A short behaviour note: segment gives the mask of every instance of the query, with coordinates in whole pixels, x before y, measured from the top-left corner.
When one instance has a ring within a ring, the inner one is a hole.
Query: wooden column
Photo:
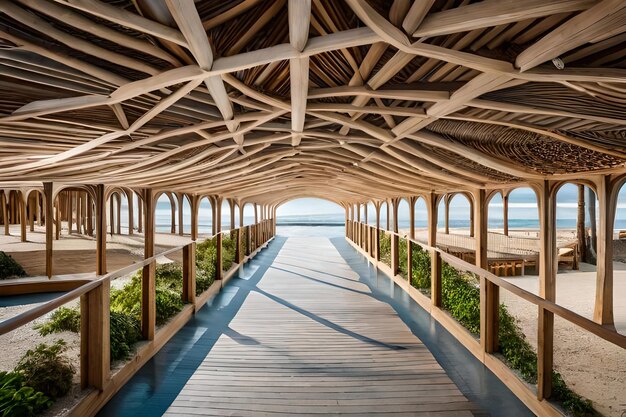
[[[414,197],[410,197],[409,200],[409,237],[411,239],[415,239],[415,214],[414,212],[417,199]]]
[[[93,211],[93,203],[94,205],[93,199],[89,193],[87,195],[87,233],[89,236],[93,236],[94,232]]]
[[[503,193],[503,232],[505,236],[509,236],[509,223],[508,216],[509,208],[508,210],[509,202],[509,197],[508,193]]]
[[[43,182],[44,192],[45,211],[46,253],[46,274],[50,279],[52,276],[53,248],[54,231],[53,226],[54,226],[53,213],[53,184],[50,182]]]
[[[391,266],[393,276],[397,275],[399,266],[399,239],[397,234],[399,225],[398,222],[398,215],[400,199],[395,198],[391,200],[392,204],[392,208],[393,220],[392,225],[394,234],[391,234]]]
[[[200,197],[196,195],[190,196],[191,220],[191,240],[196,241],[198,237],[198,219],[199,213]]]
[[[27,200],[28,216],[29,228],[31,232],[34,232],[35,220],[35,200],[33,197],[33,192],[32,192],[28,195]]]
[[[220,224],[218,229],[217,220],[216,222],[217,216],[216,200],[214,197],[211,201],[212,223],[212,235],[216,235],[218,230],[221,230],[221,219],[219,219]],[[255,223],[257,222],[256,217],[256,204],[255,207]],[[220,214],[221,212],[221,207],[220,209]]]
[[[491,353],[497,350],[498,342],[499,302],[499,287],[495,285],[481,276],[480,281],[480,334],[481,346],[485,352]],[[487,245],[488,239],[488,207],[485,190],[481,189],[474,193],[475,227],[476,261],[476,265],[484,270],[488,270]]]
[[[192,304],[195,303],[196,291],[196,266],[195,262],[196,244],[197,243],[193,242],[183,247],[183,289],[182,296],[183,302]]]
[[[597,189],[597,195],[599,202],[599,221],[597,239],[596,290],[594,309],[594,321],[600,324],[613,328],[614,326],[613,301],[613,227],[616,210],[616,195],[617,191],[615,185],[611,183],[610,176],[604,175],[598,180]]]
[[[181,236],[185,235],[184,234],[184,220],[183,211],[184,199],[184,195],[180,193],[177,194],[178,210],[178,234]]]
[[[27,202],[25,197],[21,191],[20,196],[20,202],[19,207],[20,213],[21,239],[22,243],[27,241],[27,224],[28,218],[27,220],[26,206]]]
[[[240,228],[244,226],[244,206],[242,202],[239,202],[239,206],[238,204],[239,210],[239,226]]]
[[[41,201],[40,200],[40,193],[36,193],[35,204],[35,210],[38,227],[43,225],[43,218],[44,214],[42,211],[42,206],[43,202]],[[43,198],[42,194],[41,198]]]
[[[143,202],[140,200],[138,200],[138,215],[137,220],[138,230],[137,228],[138,233],[143,233]]]
[[[381,203],[379,202],[375,202],[376,216],[376,224],[375,237],[374,258],[377,261],[381,260],[380,259],[380,225],[381,207]]]
[[[83,213],[82,222],[82,226],[85,234],[89,234],[88,228],[87,226],[89,209],[88,211],[88,194],[89,193],[85,192],[82,197],[82,215]]]
[[[102,284],[81,297],[81,352],[80,356],[81,364],[81,386],[83,388],[91,387],[102,391],[109,380],[110,367],[110,282],[107,278]]]
[[[470,206],[470,237],[474,237],[475,231],[475,211],[473,199],[469,198],[468,198]]]
[[[171,193],[166,193],[170,203],[170,208],[171,212],[170,217],[171,221],[170,226],[170,234],[176,234],[176,204],[174,198],[173,198]],[[155,205],[158,204],[158,199],[156,202],[155,200]]]
[[[156,263],[153,261],[143,267],[142,276],[142,313],[141,317],[142,333],[145,340],[154,340],[156,321],[156,299],[155,276]],[[145,214],[144,253],[144,260],[154,256],[155,244],[155,201],[152,189],[144,189],[143,191]]]
[[[76,193],[76,229],[78,234],[82,233],[81,225],[82,227],[82,203],[81,199],[82,191],[81,193],[80,191]]]
[[[539,278],[539,295],[549,301],[555,301],[556,295],[556,275],[557,269],[556,246],[556,205],[553,190],[553,184],[549,181],[543,181],[540,186],[538,196],[539,209],[540,231]],[[539,400],[550,397],[552,390],[553,350],[554,328],[554,314],[540,307],[538,311],[538,384],[537,395]]]
[[[586,249],[585,216],[585,195],[584,185],[580,184],[578,186],[578,195],[577,218],[577,226],[578,256],[581,261],[586,261]]]
[[[114,198],[115,194],[111,194],[109,198],[109,223],[110,233],[112,237],[114,233],[115,224],[114,213]]]
[[[95,218],[96,228],[96,275],[102,275],[106,274],[106,228],[106,206],[104,185],[100,184],[96,186],[96,198],[95,202],[96,214]]]
[[[130,195],[127,194],[128,214],[128,234],[133,236],[134,232],[134,200],[133,202],[134,193],[130,193]]]
[[[4,234],[7,236],[11,235],[10,234],[10,223],[8,209],[7,210],[8,202],[8,193],[4,192],[3,192],[1,197],[0,198],[0,203],[2,204],[2,208],[4,227]]]
[[[230,230],[236,229],[235,228],[235,209],[234,202],[232,199],[228,199],[229,203],[230,219]]]
[[[442,261],[439,252],[433,249],[436,247],[438,210],[438,195],[431,193],[426,196],[426,201],[428,212],[428,245],[432,247],[431,254],[431,300],[433,305],[440,307],[442,303],[441,288],[441,269]]]
[[[67,215],[68,231],[68,235],[72,234],[73,223],[73,219],[72,204],[73,194],[71,191],[67,191],[66,194],[66,202],[67,200],[66,209]]]
[[[444,232],[445,234],[449,234],[449,216],[451,196],[449,194],[444,196],[443,200],[444,206]]]
[[[216,229],[215,237],[216,241],[216,279],[220,281],[223,277],[223,273],[222,268],[223,268],[222,249],[221,217],[222,198],[218,196],[215,200],[215,217],[216,221],[214,221]],[[256,246],[258,246],[258,239]]]
[[[56,203],[56,215],[55,224],[56,222],[55,229],[55,239],[59,241],[61,233],[62,225],[62,217],[60,205],[61,205],[60,199],[61,201],[60,194],[57,198]]]

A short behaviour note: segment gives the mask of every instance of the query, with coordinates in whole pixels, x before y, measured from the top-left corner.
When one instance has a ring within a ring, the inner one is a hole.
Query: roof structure
[[[626,172],[626,2],[622,0],[491,0],[478,2],[458,0],[276,0],[223,0],[7,0],[0,2],[0,181],[53,181],[87,184],[101,183],[218,195],[268,204],[304,195],[351,202],[431,191],[505,187],[531,180],[566,178],[594,173]]]

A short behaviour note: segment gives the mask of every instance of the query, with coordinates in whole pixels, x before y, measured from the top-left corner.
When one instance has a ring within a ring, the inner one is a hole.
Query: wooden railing
[[[379,261],[380,247],[379,230],[372,226],[356,222],[348,222],[346,229],[346,237],[374,264],[391,278],[453,335],[476,357],[489,368],[537,415],[559,416],[562,414],[543,398],[539,398],[506,364],[493,354],[497,348],[493,342],[497,337],[498,321],[498,290],[502,288],[519,297],[537,306],[539,312],[538,319],[539,339],[543,338],[541,322],[547,314],[553,314],[601,338],[622,348],[626,348],[626,337],[579,314],[521,288],[473,264],[464,261],[438,248],[434,248],[407,236],[384,230],[391,238],[391,260],[389,265]],[[441,290],[442,286],[442,261],[459,270],[472,273],[480,278],[481,307],[480,322],[480,336],[478,340],[469,331],[442,309]],[[411,244],[418,245],[430,254],[431,270],[431,279],[430,298],[411,285],[412,268],[411,255]],[[552,340],[538,347],[538,374],[552,375],[551,361],[542,360],[542,356],[552,357]],[[399,254],[399,242],[402,237],[407,241],[407,277],[398,276]],[[496,291],[490,290],[488,286],[495,287]],[[487,296],[495,293],[495,298]],[[542,348],[550,351],[541,351]]]
[[[4,321],[0,322],[0,336],[27,325],[34,320],[80,297],[81,326],[80,333],[80,369],[81,385],[83,389],[93,388],[90,392],[72,411],[69,415],[78,416],[90,416],[95,414],[172,336],[178,332],[191,317],[198,310],[213,296],[218,293],[225,283],[237,273],[238,267],[256,255],[273,237],[272,220],[265,220],[256,224],[216,234],[209,239],[216,239],[217,256],[216,261],[216,280],[210,288],[196,297],[196,242],[172,248],[141,261],[104,275],[62,295]],[[141,321],[144,337],[148,342],[139,348],[134,357],[112,376],[110,372],[110,295],[111,281],[142,269],[142,310]],[[170,255],[182,251],[183,284],[181,297],[186,306],[160,329],[156,329],[156,306],[154,276],[157,258]],[[222,270],[222,239],[225,233],[236,239],[235,263],[225,274]],[[247,236],[243,251],[240,250],[242,236]]]

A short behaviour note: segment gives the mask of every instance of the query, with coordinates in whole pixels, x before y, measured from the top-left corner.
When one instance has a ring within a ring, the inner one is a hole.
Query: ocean
[[[305,204],[296,200],[280,207],[278,213],[277,226],[289,226],[297,228],[306,226],[321,227],[340,227],[343,235],[345,215],[342,208],[326,201],[314,199],[306,199]],[[528,189],[519,189],[512,192],[509,198],[509,229],[535,229],[539,227],[537,206],[534,194]],[[557,227],[569,229],[576,227],[577,211],[577,192],[576,187],[568,184],[561,188],[557,197]],[[454,197],[450,204],[450,228],[468,228],[470,223],[469,218],[469,202],[461,195]],[[171,213],[169,200],[163,196],[156,204],[156,227],[158,232],[169,232],[171,223]],[[489,228],[500,230],[503,226],[503,205],[499,194],[489,204]],[[212,229],[211,209],[206,199],[200,204],[199,219],[199,234],[210,234]],[[619,195],[614,230],[626,230],[626,186]],[[424,202],[421,198],[415,206],[415,227],[427,227],[427,214]],[[399,208],[398,223],[401,230],[409,227],[408,203],[403,200]],[[183,205],[184,231],[189,234],[191,211],[186,199]],[[248,225],[254,223],[254,213],[251,205],[246,205],[244,212],[244,224]],[[222,213],[222,230],[228,230],[230,226],[230,212],[225,204]],[[122,204],[122,226],[128,226],[128,212],[125,199]],[[438,219],[438,226],[443,228],[444,208],[440,203]],[[375,223],[375,212],[372,204],[368,209],[369,224]],[[386,209],[383,204],[380,221],[384,228],[386,222]],[[238,210],[235,215],[235,225],[239,225]],[[293,214],[307,210],[310,214]],[[320,214],[310,213],[315,211],[327,211]],[[587,226],[590,218],[587,214]],[[319,204],[319,210],[315,209]]]

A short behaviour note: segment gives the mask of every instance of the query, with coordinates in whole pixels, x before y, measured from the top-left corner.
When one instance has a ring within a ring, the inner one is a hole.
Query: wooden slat
[[[409,413],[424,412],[434,416],[443,415],[471,416],[478,408],[464,397],[423,344],[410,332],[391,307],[372,298],[367,287],[349,267],[327,238],[289,238],[256,287],[257,291],[248,293],[236,316],[229,323],[230,333],[221,336],[164,415],[257,415],[261,413],[326,414],[393,415],[400,412]]]

